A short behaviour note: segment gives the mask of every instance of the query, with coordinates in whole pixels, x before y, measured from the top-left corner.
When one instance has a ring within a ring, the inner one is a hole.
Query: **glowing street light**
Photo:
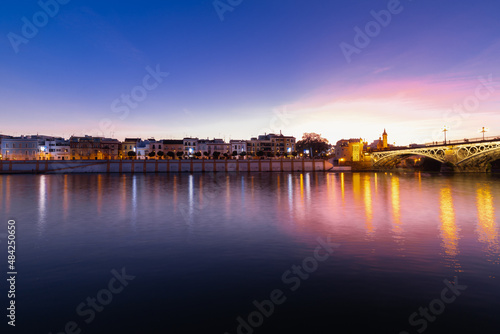
[[[448,132],[449,130],[448,126],[444,126],[442,130],[443,133],[444,131],[444,144],[446,145],[447,140],[446,137],[447,130]]]
[[[481,131],[480,131],[483,135],[483,142],[485,139],[485,133],[489,131],[489,129],[484,127],[483,126]]]

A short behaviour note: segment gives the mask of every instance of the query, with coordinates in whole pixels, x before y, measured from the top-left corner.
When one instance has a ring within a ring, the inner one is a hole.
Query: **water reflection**
[[[495,220],[495,210],[493,196],[489,185],[477,184],[477,209],[478,221],[477,230],[478,238],[481,243],[485,244],[487,248],[487,252],[489,256],[494,256],[494,262],[499,263],[498,255],[499,255],[498,227]]]
[[[456,258],[459,252],[458,248],[459,232],[456,224],[455,211],[452,194],[452,191],[447,185],[440,190],[440,205],[441,233],[442,243],[445,254],[445,258],[450,266],[457,269],[461,266]]]
[[[48,177],[44,175],[39,176],[38,193],[38,231],[40,235],[42,235],[45,229],[46,219],[46,213],[47,207],[46,209],[47,186],[46,182],[47,184]]]
[[[396,234],[401,232],[401,224],[400,201],[400,191],[399,178],[396,176],[392,176],[391,179],[391,202],[392,206],[393,226],[393,230]]]
[[[188,211],[188,220],[187,218],[188,226],[191,221],[192,221],[192,217],[194,212],[194,191],[195,193],[194,186],[194,177],[191,173],[188,177],[188,205],[187,203]]]
[[[68,176],[66,173],[63,177],[63,221],[66,221],[68,217],[69,211],[69,204],[70,202],[69,197],[68,180]]]
[[[361,202],[360,201],[361,187],[360,176],[361,178],[360,173],[356,173],[352,174],[352,185],[354,200],[357,203]]]
[[[11,180],[11,176],[9,175],[8,174],[5,178],[5,194],[6,192],[5,201],[5,210],[6,212],[10,212],[10,192],[11,188],[10,186]]]
[[[137,200],[138,196],[137,191],[137,184],[138,176],[134,174],[131,176],[132,180],[132,187],[131,208],[131,223],[134,229],[135,229],[136,225],[137,215]]]
[[[341,190],[342,202],[344,205],[345,195],[345,178],[344,173],[342,173],[340,174],[341,186]]]
[[[373,216],[372,200],[371,187],[371,176],[369,175],[365,175],[364,182],[364,202],[365,206],[366,222],[366,229],[368,233],[372,233],[373,231],[373,222],[372,224]]]
[[[101,214],[102,204],[103,203],[102,199],[103,185],[102,186],[103,180],[103,176],[104,175],[101,174],[97,175],[97,196],[96,200],[97,206],[97,213],[100,214]]]
[[[162,222],[194,227],[197,235],[202,230],[201,224],[217,229],[239,224],[248,224],[247,228],[256,228],[261,221],[268,228],[284,229],[298,235],[340,233],[346,242],[371,242],[384,246],[391,237],[396,245],[391,251],[407,255],[402,243],[412,239],[412,247],[432,246],[433,251],[441,249],[442,258],[448,267],[459,268],[458,258],[464,249],[459,247],[459,240],[467,240],[467,247],[477,247],[490,262],[499,264],[500,240],[497,211],[500,189],[496,180],[461,176],[446,178],[422,174],[344,173],[292,173],[218,174],[151,175],[74,175],[0,176],[1,213],[5,215],[17,215],[28,206],[33,209],[33,230],[41,235],[51,230],[49,224],[64,221],[68,231],[80,218],[92,213],[85,223],[92,219],[115,217],[128,222],[134,231],[146,229],[142,225],[153,224],[152,229],[161,224],[159,217],[166,217]],[[435,233],[435,226],[439,226],[439,234]],[[144,218],[150,216],[149,222]]]

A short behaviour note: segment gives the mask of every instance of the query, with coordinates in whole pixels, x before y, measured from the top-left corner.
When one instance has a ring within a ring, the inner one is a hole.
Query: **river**
[[[500,246],[499,242],[500,176],[476,174],[449,175],[416,173],[187,173],[183,174],[81,174],[59,175],[0,175],[0,215],[3,227],[0,236],[4,257],[3,272],[7,272],[7,221],[16,221],[16,333],[388,333],[497,333],[500,326]],[[4,311],[9,303],[4,296]]]

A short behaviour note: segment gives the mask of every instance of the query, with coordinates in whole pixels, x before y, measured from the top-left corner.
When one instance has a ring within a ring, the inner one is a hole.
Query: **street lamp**
[[[481,131],[480,131],[483,135],[483,142],[485,139],[485,133],[489,131],[489,129],[484,127],[483,126]]]
[[[447,140],[446,138],[446,134],[448,130],[449,132],[449,128],[446,126],[444,126],[442,130],[443,133],[444,131],[444,144],[446,145]]]

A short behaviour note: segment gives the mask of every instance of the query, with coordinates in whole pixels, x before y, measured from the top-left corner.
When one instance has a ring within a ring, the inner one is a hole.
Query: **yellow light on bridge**
[[[446,138],[446,134],[449,130],[449,127],[445,125],[446,126],[443,126],[442,132],[444,132],[444,143],[445,145],[447,141]]]
[[[483,134],[483,140],[485,140],[485,133],[489,131],[489,129],[485,127],[482,127],[482,128],[479,132]]]

